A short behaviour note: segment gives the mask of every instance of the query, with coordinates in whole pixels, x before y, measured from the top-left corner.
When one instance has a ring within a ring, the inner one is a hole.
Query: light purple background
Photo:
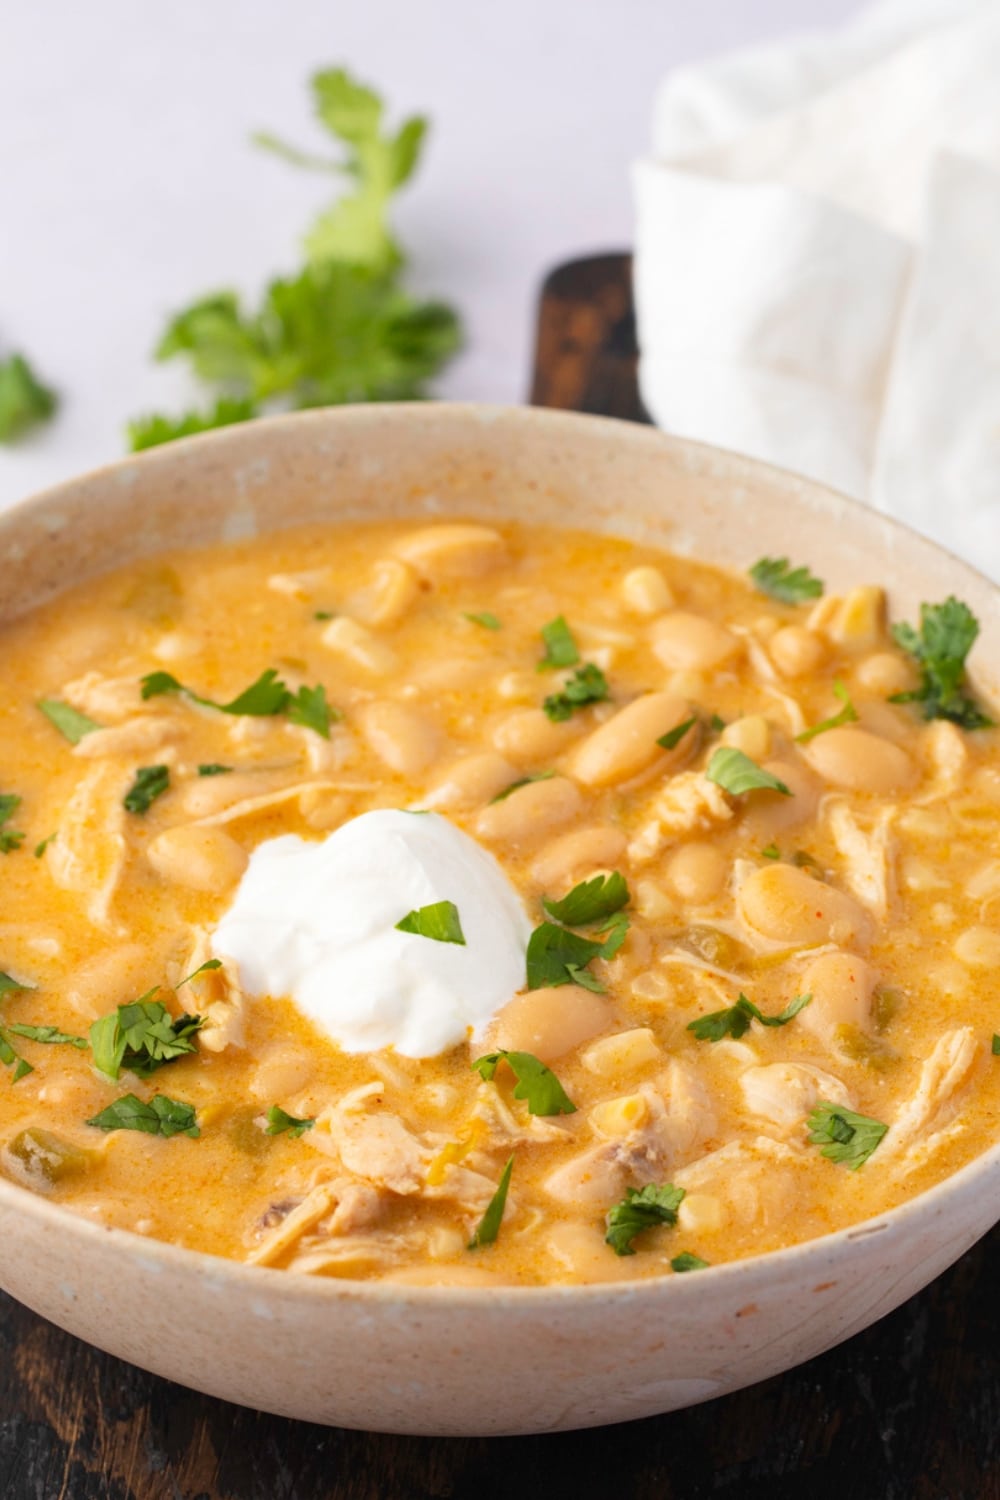
[[[319,150],[324,140],[310,118],[305,79],[317,67],[344,62],[384,92],[395,115],[420,109],[433,116],[433,136],[415,188],[400,204],[397,225],[413,252],[414,284],[456,302],[467,321],[468,349],[442,380],[441,395],[510,402],[524,399],[530,364],[535,298],[541,275],[560,259],[631,243],[630,160],[645,148],[652,97],[661,75],[674,64],[798,30],[835,25],[860,8],[857,0],[424,0],[419,6],[399,0],[174,0],[160,8],[132,0],[41,0],[19,5],[6,0],[0,48],[0,355],[22,348],[65,397],[58,420],[34,440],[0,452],[0,505],[123,453],[126,417],[156,407],[175,412],[198,398],[180,371],[152,365],[149,354],[167,313],[198,295],[228,284],[253,292],[269,274],[295,267],[297,234],[329,195],[331,180],[287,166],[248,144],[250,131],[264,127]]]

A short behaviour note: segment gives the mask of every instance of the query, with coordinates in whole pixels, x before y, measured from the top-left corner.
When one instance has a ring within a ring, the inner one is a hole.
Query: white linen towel
[[[673,72],[655,100],[652,154],[633,169],[637,215],[635,274],[642,396],[653,420],[668,430],[747,453],[823,480],[923,530],[1000,579],[1000,0],[884,0],[835,35],[770,46]]]

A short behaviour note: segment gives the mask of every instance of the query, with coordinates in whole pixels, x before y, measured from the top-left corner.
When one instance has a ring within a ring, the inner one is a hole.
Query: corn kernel
[[[975,926],[960,935],[953,947],[954,954],[961,962],[970,967],[995,969],[1000,963],[1000,932],[981,926]]]
[[[731,722],[722,732],[721,741],[723,745],[738,749],[754,760],[759,761],[769,756],[771,745],[771,731],[767,719],[760,715],[749,715]]]
[[[594,1128],[603,1136],[611,1138],[627,1135],[644,1124],[648,1116],[649,1108],[646,1099],[639,1093],[602,1102],[591,1109],[589,1117]]]
[[[712,1195],[700,1193],[688,1193],[680,1205],[678,1211],[678,1225],[685,1233],[705,1233],[717,1231],[724,1225],[724,1212],[722,1202]]]
[[[660,1051],[652,1031],[648,1028],[635,1028],[596,1041],[586,1048],[581,1057],[581,1061],[590,1072],[606,1077],[613,1077],[623,1072],[635,1071],[659,1059]]]
[[[382,675],[390,671],[396,663],[395,653],[385,643],[378,640],[368,629],[346,616],[341,616],[328,623],[322,635],[322,642],[329,649],[335,652],[351,664],[375,675]]]
[[[623,599],[628,608],[642,617],[650,618],[671,608],[675,602],[673,594],[661,573],[653,566],[642,566],[631,570],[623,577],[621,589]]]

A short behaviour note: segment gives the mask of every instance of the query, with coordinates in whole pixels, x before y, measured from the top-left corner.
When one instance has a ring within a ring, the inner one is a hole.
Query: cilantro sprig
[[[196,1140],[201,1134],[195,1108],[189,1104],[174,1100],[164,1095],[156,1095],[146,1103],[131,1093],[119,1098],[95,1116],[87,1120],[87,1124],[107,1132],[129,1130],[169,1138],[180,1134]]]
[[[0,1064],[12,1069],[12,1082],[16,1083],[35,1070],[15,1049],[8,1036],[9,1027],[0,1027]],[[9,994],[30,989],[31,986],[17,980],[8,974],[0,972],[0,999]]]
[[[571,718],[574,712],[590,704],[608,699],[610,691],[606,677],[599,667],[592,663],[586,663],[576,669],[560,691],[545,698],[542,708],[552,722],[563,722]]]
[[[538,671],[550,671],[576,665],[580,660],[580,653],[572,633],[564,617],[561,615],[541,627],[541,635],[546,652],[536,666]]]
[[[767,1016],[741,993],[733,1006],[697,1018],[688,1024],[686,1029],[701,1041],[717,1042],[728,1036],[737,1040],[747,1033],[754,1019],[767,1028],[783,1027],[811,1002],[811,994],[802,994],[793,999],[778,1015]]]
[[[498,1236],[505,1210],[515,1156],[511,1155],[506,1162],[497,1188],[467,1248],[473,1250],[495,1242]]]
[[[856,1171],[870,1158],[888,1131],[888,1125],[842,1106],[825,1101],[819,1101],[808,1117],[809,1142],[820,1146],[822,1156]]]
[[[606,1241],[618,1256],[635,1255],[632,1242],[638,1235],[651,1228],[661,1225],[674,1225],[677,1221],[677,1212],[686,1194],[684,1189],[668,1183],[659,1186],[650,1183],[640,1190],[628,1188],[622,1201],[610,1209],[606,1216]]]
[[[163,1066],[196,1051],[196,1034],[204,1026],[204,1017],[186,1014],[173,1019],[162,1002],[153,999],[160,987],[155,986],[138,999],[118,1007],[92,1024],[89,1035],[94,1066],[109,1079],[117,1080],[122,1070],[127,1070],[142,1078],[146,1078]],[[178,990],[200,974],[221,967],[221,960],[212,959],[174,986]]]
[[[790,788],[778,778],[758,765],[742,751],[733,747],[720,747],[714,751],[705,772],[706,778],[734,796],[741,795],[754,790],[772,790],[788,796],[792,795]]]
[[[17,794],[1,794],[0,799],[0,853],[7,854],[20,848],[26,836],[24,832],[4,826],[10,821],[23,799]]]
[[[539,772],[530,774],[514,781],[491,798],[489,805],[493,805],[505,800],[514,793],[520,789],[536,782],[551,779],[557,774],[552,768]]]
[[[34,428],[48,420],[57,409],[58,401],[55,392],[43,384],[23,355],[15,353],[0,361],[0,443],[8,444],[16,442]]]
[[[88,734],[101,728],[102,726],[64,701],[56,699],[43,699],[38,702],[37,706],[50,722],[71,744],[76,745]]]
[[[589,970],[589,965],[595,958],[610,959],[620,950],[628,930],[629,920],[623,909],[630,899],[627,883],[617,871],[608,876],[597,876],[576,886],[560,900],[543,899],[543,908],[555,921],[543,921],[530,935],[526,957],[528,990],[576,983],[599,994],[605,987]],[[599,940],[569,930],[569,926],[593,926],[601,935]]]
[[[155,800],[161,796],[169,789],[170,779],[169,767],[163,763],[151,766],[141,767],[136,771],[134,780],[123,800],[124,808],[131,813],[144,815]]]
[[[439,942],[465,946],[466,941],[462,928],[459,913],[455,904],[449,900],[443,900],[411,911],[395,924],[395,929],[405,933],[416,934]]]
[[[804,730],[794,737],[797,743],[806,743],[828,731],[858,721],[859,716],[853,704],[848,691],[844,684],[838,680],[833,680],[832,691],[842,705],[841,711]]]
[[[183,684],[169,672],[157,671],[147,674],[141,680],[141,695],[144,701],[159,695],[180,694],[199,704],[233,716],[270,717],[285,714],[292,723],[306,726],[328,740],[331,722],[340,719],[340,713],[328,703],[325,688],[321,685],[311,688],[303,686],[295,693],[290,691],[274,667],[262,672],[258,678],[229,702],[222,703],[199,694]]]
[[[947,719],[968,730],[990,727],[994,722],[965,690],[966,659],[979,633],[979,624],[971,609],[953,596],[949,596],[942,604],[921,604],[919,631],[905,621],[892,626],[892,635],[898,645],[915,659],[921,670],[921,680],[918,688],[893,695],[890,701],[919,703],[924,719]]]
[[[694,715],[682,721],[657,739],[656,743],[664,749],[669,751],[675,748],[688,732],[692,728],[699,723],[698,716]]]
[[[575,1113],[577,1108],[568,1096],[553,1071],[532,1053],[501,1049],[477,1058],[471,1065],[484,1081],[492,1081],[501,1060],[506,1061],[517,1081],[513,1092],[515,1098],[526,1100],[530,1115],[547,1116]]]
[[[272,1137],[287,1132],[290,1138],[299,1138],[307,1131],[313,1128],[316,1122],[314,1117],[296,1117],[288,1113],[279,1106],[275,1105],[268,1108],[266,1134]]]
[[[806,566],[793,567],[787,557],[773,558],[763,557],[748,570],[752,582],[759,591],[780,602],[788,604],[797,604],[822,596],[824,589],[823,582],[814,576]]]

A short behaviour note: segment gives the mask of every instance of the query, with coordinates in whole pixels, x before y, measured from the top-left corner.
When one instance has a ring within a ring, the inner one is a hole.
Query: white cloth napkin
[[[923,530],[1000,579],[1000,0],[883,0],[836,35],[807,38],[677,70],[664,81],[655,105],[652,154],[633,169],[637,214],[635,274],[642,396],[654,421],[671,431],[748,453],[825,481]]]

